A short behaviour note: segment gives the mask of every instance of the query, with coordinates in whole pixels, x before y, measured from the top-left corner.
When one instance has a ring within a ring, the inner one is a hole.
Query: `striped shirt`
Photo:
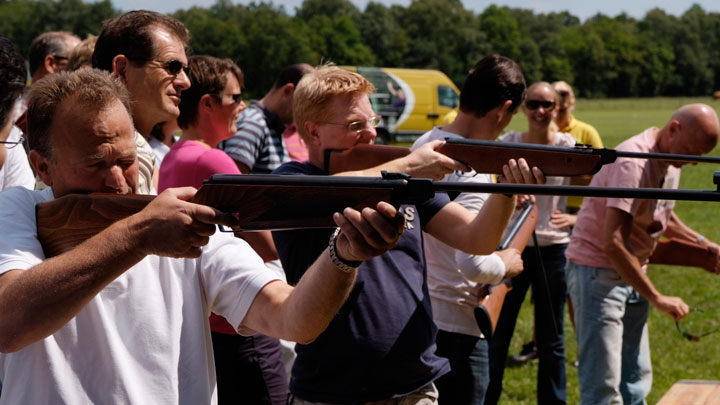
[[[266,108],[256,100],[252,100],[250,105],[239,117],[237,123],[237,132],[232,138],[223,142],[220,146],[232,159],[249,167],[251,173],[263,174],[270,173],[282,164],[291,160],[285,146],[282,135],[286,126]]]

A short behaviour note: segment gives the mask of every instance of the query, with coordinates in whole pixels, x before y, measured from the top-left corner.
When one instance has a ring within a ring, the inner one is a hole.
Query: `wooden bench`
[[[660,400],[656,405],[720,405],[720,381],[694,380],[680,380],[674,384],[670,389]]]

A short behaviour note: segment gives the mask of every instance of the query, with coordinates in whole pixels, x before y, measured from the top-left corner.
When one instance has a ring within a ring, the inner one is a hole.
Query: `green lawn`
[[[653,309],[650,316],[650,338],[654,375],[653,388],[647,403],[656,403],[675,382],[681,379],[720,379],[720,333],[709,336],[699,342],[685,341],[676,330],[671,318]],[[614,147],[623,140],[651,126],[663,126],[676,108],[686,103],[703,102],[711,105],[720,113],[720,102],[713,102],[708,98],[657,98],[646,99],[579,100],[576,116],[596,127],[607,147]],[[705,303],[705,309],[711,309],[713,304],[720,300],[720,280],[715,276],[698,269],[663,266],[652,266],[649,274],[656,286],[665,294],[681,296],[692,306]],[[504,404],[535,404],[535,378],[537,371],[537,360],[527,364],[511,365],[506,369],[503,396],[500,401]],[[675,211],[687,224],[713,240],[720,241],[720,229],[716,225],[717,205],[713,203],[679,202]],[[577,371],[571,364],[576,358],[576,342],[567,316],[565,326],[568,385],[568,403],[578,403],[579,389],[577,379]],[[717,168],[710,165],[686,166],[681,183],[681,188],[713,189],[712,174]],[[511,354],[518,353],[522,344],[532,337],[532,316],[531,305],[528,299],[523,307],[511,346]],[[526,130],[527,124],[523,113],[517,113],[508,128],[515,130]],[[716,148],[712,154],[720,157],[720,149]]]

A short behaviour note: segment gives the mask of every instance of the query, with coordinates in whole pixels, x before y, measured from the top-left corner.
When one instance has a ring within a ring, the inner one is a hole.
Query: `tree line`
[[[242,68],[246,77],[246,93],[257,98],[271,87],[276,74],[286,65],[299,62],[314,64],[327,61],[342,65],[424,68],[439,69],[460,85],[471,66],[484,55],[495,51],[520,63],[528,82],[564,80],[574,85],[581,97],[635,97],[708,95],[720,86],[720,13],[707,12],[695,4],[680,16],[671,15],[656,7],[639,20],[622,13],[614,17],[598,14],[582,22],[569,11],[540,14],[530,10],[489,5],[481,14],[465,8],[459,0],[413,0],[408,7],[371,1],[362,11],[348,0],[306,0],[295,10],[287,10],[282,6],[267,1],[248,5],[233,4],[230,0],[219,0],[208,8],[194,7],[177,11],[171,15],[185,23],[191,33],[191,53],[231,58]],[[78,0],[0,0],[0,33],[14,41],[25,54],[34,36],[49,30],[68,30],[82,37],[89,33],[97,34],[103,21],[119,13],[110,0],[88,3]]]

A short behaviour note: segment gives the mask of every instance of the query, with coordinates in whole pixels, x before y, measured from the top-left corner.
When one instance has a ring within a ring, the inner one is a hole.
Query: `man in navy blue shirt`
[[[426,280],[426,269],[422,246],[422,229],[453,247],[475,254],[487,254],[493,251],[515,206],[515,197],[492,200],[476,215],[449,200],[446,195],[440,194],[433,199],[417,206],[407,205],[400,208],[406,219],[406,229],[396,247],[379,257],[361,262],[343,262],[347,269],[359,268],[357,280],[347,301],[325,331],[312,343],[295,346],[298,356],[293,367],[291,383],[294,404],[319,403],[359,403],[403,398],[403,403],[435,403],[438,395],[432,381],[450,370],[448,361],[435,355],[435,337],[437,330],[433,322]],[[368,96],[375,88],[362,76],[331,66],[322,66],[302,78],[295,91],[293,108],[298,131],[308,147],[310,161],[304,164],[293,162],[281,166],[275,173],[290,175],[327,175],[324,168],[324,150],[350,148],[358,144],[372,143],[376,135],[377,117],[372,109]],[[297,282],[308,264],[313,262],[324,249],[333,229],[273,232],[273,236],[289,282]],[[412,176],[439,179],[456,170],[469,170],[465,165],[435,151],[444,141],[433,141],[407,156],[370,169],[338,174],[349,175],[378,176],[381,170],[408,173]],[[504,168],[504,178],[512,182],[544,182],[542,173],[522,160],[509,162]]]

